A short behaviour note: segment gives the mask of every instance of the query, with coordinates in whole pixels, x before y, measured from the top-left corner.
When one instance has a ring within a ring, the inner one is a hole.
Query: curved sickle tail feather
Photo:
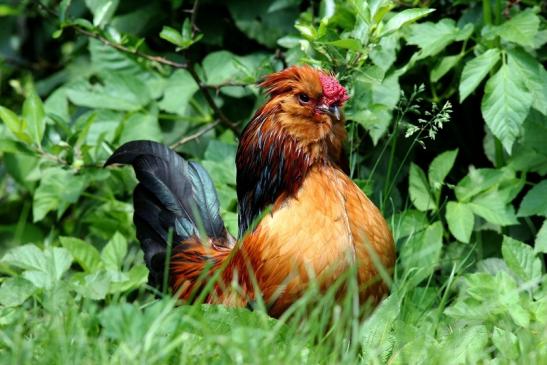
[[[184,251],[184,246],[176,247],[179,243],[189,240],[196,241],[209,240],[220,246],[229,247],[233,239],[226,230],[219,212],[219,203],[215,188],[207,172],[198,163],[186,161],[175,152],[162,144],[151,141],[131,141],[118,148],[106,162],[105,166],[113,164],[128,164],[133,166],[139,183],[134,190],[134,221],[149,272],[149,282],[152,286],[161,287],[164,281],[165,265],[168,253],[169,233],[172,229],[172,242],[174,242],[174,249],[180,256]],[[200,232],[204,233],[208,237],[201,237]]]

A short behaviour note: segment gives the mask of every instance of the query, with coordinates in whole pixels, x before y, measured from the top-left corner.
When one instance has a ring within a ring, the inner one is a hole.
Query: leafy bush
[[[7,363],[123,362],[166,363],[370,363],[473,363],[482,361],[544,363],[547,359],[547,303],[544,255],[547,251],[547,93],[545,4],[538,1],[428,2],[431,8],[415,7],[419,2],[335,0],[251,2],[232,0],[224,4],[211,1],[24,0],[0,2],[0,158],[0,256],[0,358]],[[314,288],[278,321],[259,312],[199,305],[178,306],[167,296],[158,301],[146,283],[147,272],[133,232],[130,196],[136,181],[128,169],[102,169],[102,165],[114,148],[131,139],[152,139],[172,146],[187,158],[199,160],[211,174],[220,196],[223,217],[232,233],[237,231],[234,158],[238,134],[264,99],[255,84],[263,75],[298,62],[333,70],[352,96],[345,109],[349,139],[347,144],[352,178],[381,207],[393,230],[399,254],[390,296],[364,321],[350,294],[341,304],[334,301],[334,289],[320,296]]]

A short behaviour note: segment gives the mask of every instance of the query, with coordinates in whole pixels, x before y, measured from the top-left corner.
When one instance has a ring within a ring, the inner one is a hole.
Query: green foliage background
[[[543,363],[547,363],[547,306],[545,264],[547,249],[547,93],[545,4],[540,1],[452,1],[322,0],[228,1],[0,0],[0,362],[5,363],[326,363]],[[147,272],[133,232],[131,196],[135,180],[129,168],[102,169],[103,162],[119,144],[136,139],[152,139],[172,146],[187,158],[200,161],[211,175],[219,192],[223,216],[231,232],[237,232],[234,158],[238,134],[264,99],[255,84],[264,74],[303,62],[334,71],[352,96],[345,109],[349,134],[348,150],[352,177],[382,209],[393,230],[399,254],[391,295],[364,321],[364,308],[355,304],[350,277],[348,298],[336,304],[333,290],[320,296],[314,288],[278,321],[260,312],[203,305],[177,306],[169,295],[159,297],[146,284]]]

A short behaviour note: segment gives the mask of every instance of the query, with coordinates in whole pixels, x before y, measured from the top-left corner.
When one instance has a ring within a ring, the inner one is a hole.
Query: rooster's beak
[[[316,108],[320,111],[329,115],[335,119],[337,121],[339,121],[341,116],[339,107],[336,105],[329,106],[325,104],[321,104]]]

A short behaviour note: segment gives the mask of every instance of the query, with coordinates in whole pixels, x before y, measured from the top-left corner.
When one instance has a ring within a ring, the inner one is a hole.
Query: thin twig
[[[256,84],[254,83],[256,82],[252,82],[234,81],[229,80],[224,82],[216,84],[212,84],[202,83],[202,86],[210,89],[214,89],[218,91],[220,89],[224,87],[245,87]]]
[[[86,30],[75,24],[67,26],[73,28],[76,32],[91,38],[97,39],[104,44],[119,51],[140,57],[153,62],[179,69],[187,69],[199,87],[204,96],[206,101],[222,124],[236,133],[239,134],[237,123],[232,122],[220,109],[216,104],[209,91],[210,87],[205,85],[191,64],[187,63],[181,63],[170,60],[160,56],[153,56],[140,51],[136,49],[129,48],[117,43],[111,41],[105,37],[97,33]],[[50,14],[56,15],[54,11],[50,9],[39,1],[35,0],[34,1],[37,5],[44,9]],[[194,19],[191,21],[195,21],[195,15],[198,9],[198,1],[196,0],[192,10]]]
[[[197,139],[207,132],[215,128],[220,122],[220,120],[217,120],[212,123],[211,123],[199,130],[193,134],[184,137],[179,140],[171,145],[170,146],[171,149],[175,149],[180,146],[193,140]]]
[[[195,0],[194,3],[193,7],[191,11],[191,16],[190,20],[192,29],[192,37],[194,37],[196,33],[200,31],[196,24],[196,20],[199,6],[199,0]]]
[[[96,33],[88,31],[80,27],[75,25],[70,26],[75,29],[75,31],[79,33],[98,40],[104,44],[110,47],[125,53],[131,54],[148,60],[157,63],[170,66],[174,68],[180,69],[184,69],[188,68],[188,63],[181,63],[170,60],[160,56],[153,56],[142,52],[137,49],[128,48],[120,44],[115,43],[100,35]]]
[[[238,127],[237,129],[237,124],[230,121],[215,103],[210,93],[208,88],[204,86],[199,76],[191,63],[187,69],[192,77],[198,85],[206,100],[209,105],[213,110],[214,114],[216,114],[220,120],[222,124],[229,128],[237,134],[239,134]]]

